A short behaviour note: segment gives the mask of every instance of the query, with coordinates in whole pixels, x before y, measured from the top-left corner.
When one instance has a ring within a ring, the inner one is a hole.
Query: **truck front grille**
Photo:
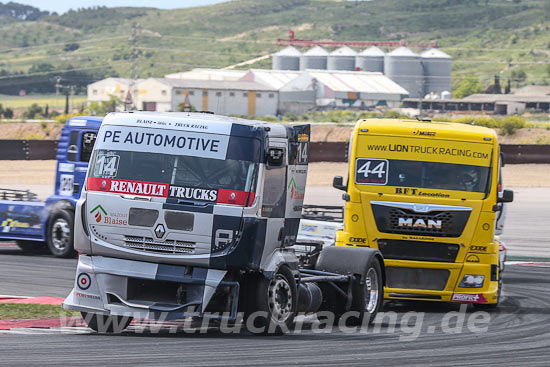
[[[195,251],[196,243],[194,242],[171,240],[157,241],[150,237],[132,236],[124,236],[124,245],[125,247],[152,253],[179,254],[193,254]]]
[[[378,239],[378,246],[385,259],[387,259],[421,261],[442,262],[455,262],[457,256],[459,251],[459,245],[455,244],[432,242],[411,241],[387,239]]]
[[[461,236],[469,218],[471,212],[463,210],[456,211],[450,210],[436,210],[425,213],[421,213],[404,208],[393,207],[386,205],[372,204],[372,208],[376,224],[379,231],[385,233],[405,234],[414,235],[445,237],[451,237],[455,238]]]

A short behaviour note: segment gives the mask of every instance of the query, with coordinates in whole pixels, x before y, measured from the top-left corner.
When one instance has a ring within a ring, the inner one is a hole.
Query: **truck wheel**
[[[62,258],[73,257],[76,255],[73,245],[74,212],[61,209],[56,209],[51,213],[47,235],[47,241],[50,252],[56,257]]]
[[[339,293],[330,284],[320,283],[323,294],[322,310],[334,313],[334,323],[338,324],[347,311],[354,311],[359,313],[358,317],[349,317],[345,320],[347,325],[362,325],[367,317],[369,325],[373,320],[376,314],[383,306],[383,277],[382,266],[376,255],[377,251],[370,249],[363,249],[348,247],[327,247],[322,250],[316,265],[316,270],[339,274],[352,274],[354,278],[351,285],[351,301]],[[347,284],[339,287],[346,293]]]
[[[15,242],[18,244],[17,245],[23,252],[31,254],[42,254],[47,253],[47,248],[43,242],[34,241],[19,240]]]
[[[256,334],[281,334],[290,329],[293,324],[297,305],[297,286],[293,274],[287,266],[281,266],[271,280],[264,277],[259,277],[256,281],[256,292],[254,312],[250,315],[254,316],[254,320],[245,319],[245,324],[249,332]]]
[[[376,258],[372,258],[367,268],[365,279],[363,284],[361,284],[361,279],[357,276],[352,286],[352,303],[350,311],[354,311],[359,312],[359,318],[348,318],[348,324],[355,325],[362,325],[368,317],[367,323],[371,325],[378,311],[382,308],[384,297],[384,292],[380,262]]]
[[[97,332],[104,333],[119,333],[126,329],[134,318],[126,316],[105,316],[105,315],[81,312],[82,317],[89,328]]]

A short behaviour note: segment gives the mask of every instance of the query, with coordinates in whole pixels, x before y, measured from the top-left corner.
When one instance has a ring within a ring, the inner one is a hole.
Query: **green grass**
[[[80,315],[80,312],[65,310],[59,305],[24,304],[2,303],[0,305],[0,320],[34,319],[45,318],[52,318],[76,316]]]
[[[12,96],[6,95],[0,95],[0,103],[5,108],[20,109],[29,107],[33,104],[37,104],[44,108],[47,104],[51,108],[64,108],[65,104],[65,96],[61,95],[57,96],[54,94],[45,94],[43,95]],[[83,103],[86,103],[87,97],[79,95],[72,98],[72,105],[79,105]]]

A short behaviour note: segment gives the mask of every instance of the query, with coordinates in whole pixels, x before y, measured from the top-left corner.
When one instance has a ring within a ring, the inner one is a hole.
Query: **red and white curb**
[[[506,260],[505,265],[516,265],[525,266],[544,267],[550,267],[550,262],[546,262],[528,261],[507,261]]]

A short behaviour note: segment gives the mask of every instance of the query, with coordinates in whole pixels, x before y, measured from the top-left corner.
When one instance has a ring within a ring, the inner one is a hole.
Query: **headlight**
[[[483,286],[484,280],[484,275],[464,275],[463,279],[459,285],[460,288],[480,288]]]

